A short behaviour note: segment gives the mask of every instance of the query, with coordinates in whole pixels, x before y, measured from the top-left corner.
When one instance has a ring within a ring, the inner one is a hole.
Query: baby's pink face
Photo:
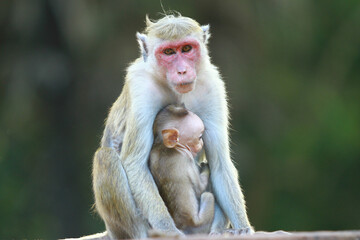
[[[184,118],[181,122],[179,129],[180,134],[179,138],[179,142],[184,145],[189,147],[194,156],[195,155],[202,150],[203,144],[202,135],[204,131],[204,125],[201,119],[196,115],[190,112],[189,115]]]
[[[195,83],[197,77],[196,68],[196,64],[200,58],[200,45],[198,41],[194,38],[186,38],[186,39],[177,41],[167,42],[163,43],[156,49],[155,54],[157,60],[160,66],[162,66],[168,82],[172,88],[176,91],[181,94],[189,92],[194,89]]]

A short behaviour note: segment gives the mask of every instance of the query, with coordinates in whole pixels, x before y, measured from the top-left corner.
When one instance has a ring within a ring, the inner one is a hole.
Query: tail
[[[67,238],[63,240],[110,240],[110,238],[108,234],[107,235],[107,231],[106,231],[102,233],[99,233],[91,235],[85,236],[78,238]]]

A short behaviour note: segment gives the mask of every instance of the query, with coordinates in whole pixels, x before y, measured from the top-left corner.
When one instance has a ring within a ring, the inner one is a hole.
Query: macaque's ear
[[[147,40],[147,36],[144,34],[142,34],[138,32],[136,34],[138,42],[140,47],[141,53],[145,62],[147,61],[148,53]]]
[[[163,140],[164,145],[168,148],[174,148],[177,144],[179,141],[179,131],[177,129],[173,128],[169,129],[166,129],[162,130],[162,134]]]
[[[209,31],[210,27],[209,25],[205,25],[201,26],[201,27],[203,31],[203,40],[205,44],[207,44],[209,39],[211,35]]]

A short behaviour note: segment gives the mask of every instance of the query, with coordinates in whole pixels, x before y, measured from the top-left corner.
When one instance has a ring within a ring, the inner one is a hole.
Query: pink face
[[[159,65],[163,67],[166,72],[166,77],[169,82],[176,91],[181,94],[189,92],[193,90],[195,84],[196,76],[196,71],[195,66],[200,57],[200,46],[198,42],[194,39],[179,40],[181,41],[167,42],[162,44],[156,49],[155,54],[157,60]]]

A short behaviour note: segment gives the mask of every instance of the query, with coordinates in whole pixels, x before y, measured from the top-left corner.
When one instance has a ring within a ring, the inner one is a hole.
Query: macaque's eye
[[[190,45],[186,45],[182,48],[182,52],[189,52],[192,48],[192,46]]]
[[[174,50],[170,48],[166,48],[163,52],[164,54],[169,55],[175,54],[175,51]]]
[[[200,141],[202,138],[202,134],[199,138]]]

